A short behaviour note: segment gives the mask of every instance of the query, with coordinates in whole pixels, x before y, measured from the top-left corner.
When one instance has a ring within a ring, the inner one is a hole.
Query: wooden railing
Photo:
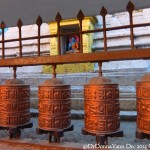
[[[150,57],[150,50],[149,48],[143,49],[135,49],[134,40],[134,28],[146,26],[150,26],[150,23],[134,24],[133,22],[133,18],[134,4],[130,2],[129,2],[127,6],[127,10],[129,13],[129,21],[130,19],[129,25],[106,28],[106,21],[107,10],[103,7],[100,12],[100,14],[102,17],[103,26],[101,29],[97,29],[85,31],[82,30],[82,22],[84,18],[84,13],[80,10],[77,16],[77,18],[79,21],[79,31],[77,32],[63,33],[60,32],[60,23],[62,19],[61,15],[59,13],[57,14],[55,19],[57,23],[57,29],[58,29],[56,34],[48,35],[41,35],[41,32],[42,18],[39,16],[36,22],[36,23],[38,27],[37,36],[27,37],[22,37],[22,28],[23,24],[21,20],[19,19],[17,24],[19,33],[19,37],[15,39],[11,39],[5,40],[5,36],[4,31],[6,27],[5,23],[3,22],[1,23],[2,35],[2,39],[0,43],[2,43],[2,56],[0,60],[0,67],[22,66],[38,65],[59,64],[86,62],[95,62],[106,61],[121,60],[142,59],[149,59]],[[121,29],[130,29],[130,31],[131,49],[125,50],[107,51],[107,31],[119,30]],[[98,32],[103,32],[104,46],[104,51],[88,53],[83,53],[83,44],[82,35],[84,34],[91,33],[95,33]],[[61,53],[61,37],[70,35],[74,35],[76,34],[80,35],[80,53],[75,53],[71,55],[67,54],[66,55],[62,54]],[[41,56],[40,46],[41,44],[41,39],[46,38],[51,38],[53,37],[57,37],[58,41],[58,55],[52,56]],[[22,41],[27,40],[34,40],[32,39],[37,39],[37,56],[31,57],[33,56],[27,57],[23,57],[22,45]],[[19,45],[19,57],[10,58],[6,58],[5,53],[5,43],[10,42],[16,42],[14,41],[18,41]]]

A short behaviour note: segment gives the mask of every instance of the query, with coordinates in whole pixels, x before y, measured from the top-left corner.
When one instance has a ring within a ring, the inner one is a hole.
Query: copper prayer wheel
[[[150,74],[146,74],[146,75],[142,77],[140,81],[136,82],[136,89],[137,105],[137,128],[138,132],[141,132],[146,134],[150,134]]]
[[[118,84],[112,84],[110,80],[101,76],[91,79],[90,82],[86,85],[84,85],[84,108],[85,112],[84,121],[84,131],[95,135],[99,135],[112,134],[118,132],[120,127],[120,123],[119,110],[120,112],[119,103],[119,93]]]
[[[0,86],[0,126],[3,127],[8,127],[12,128],[13,127],[22,126],[28,124],[30,121],[30,89],[29,85],[25,85],[22,80],[16,79],[5,80],[5,84]]]
[[[45,130],[48,131],[54,131],[60,129],[66,129],[70,127],[71,123],[71,103],[70,96],[71,94],[70,85],[64,85],[61,80],[60,80],[56,78],[52,78],[52,79],[45,81],[44,84],[40,85],[38,91],[39,102],[38,105],[39,112],[38,121],[39,129]]]

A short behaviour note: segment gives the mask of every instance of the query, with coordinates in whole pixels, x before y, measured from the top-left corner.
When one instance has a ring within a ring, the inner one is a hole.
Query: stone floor
[[[130,149],[141,150],[146,150],[148,145],[150,146],[150,141],[145,139],[143,140],[139,140],[135,138],[136,122],[132,122],[122,121],[121,124],[121,130],[125,131],[124,132],[124,137],[118,138],[110,138],[108,139],[109,143],[109,146],[111,146],[113,150],[123,149],[132,150]],[[82,135],[81,133],[81,129],[84,125],[84,124],[83,120],[72,120],[72,124],[74,125],[74,131],[68,132],[65,133],[63,138],[61,138],[61,140],[62,144],[67,142],[74,143],[78,144],[79,145],[83,144],[84,148],[85,148],[92,145],[90,144],[95,144],[95,137],[89,135],[89,136]],[[49,144],[48,143],[48,135],[45,134],[41,135],[37,135],[35,131],[36,126],[37,128],[38,121],[37,123],[37,118],[32,118],[32,123],[33,121],[34,127],[30,129],[28,129],[22,130],[22,135],[21,139],[18,140],[21,142],[28,141],[36,143],[41,142]],[[32,150],[34,149],[29,146],[25,146],[23,147],[17,146],[19,147],[8,145],[10,144],[5,144],[0,142],[0,150],[7,150],[11,149],[12,150]],[[8,141],[8,132],[6,131],[0,131],[0,141],[4,139],[7,139]],[[143,148],[138,148],[141,146]]]

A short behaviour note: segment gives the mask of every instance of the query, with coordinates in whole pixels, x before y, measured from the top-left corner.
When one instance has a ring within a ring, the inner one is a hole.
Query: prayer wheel
[[[23,126],[29,123],[30,121],[30,89],[29,85],[25,85],[22,80],[16,79],[5,80],[5,84],[0,86],[0,126],[3,127],[14,128],[19,126]]]
[[[150,74],[147,74],[141,78],[141,80],[136,82],[136,89],[137,105],[137,129],[138,133],[143,132],[141,133],[150,134]]]
[[[38,122],[38,128],[47,131],[56,131],[60,129],[64,130],[68,128],[70,128],[71,122],[71,103],[70,96],[71,94],[70,85],[64,85],[62,81],[56,78],[51,78],[53,79],[46,80],[43,84],[39,86],[38,94],[39,100],[38,107],[39,111]]]
[[[84,132],[98,136],[101,135],[113,134],[118,132],[120,127],[120,121],[119,110],[120,112],[119,103],[119,93],[118,84],[112,84],[110,80],[104,77],[100,76],[93,78],[89,81],[89,83],[85,85],[84,86],[84,108],[85,112],[84,121]]]

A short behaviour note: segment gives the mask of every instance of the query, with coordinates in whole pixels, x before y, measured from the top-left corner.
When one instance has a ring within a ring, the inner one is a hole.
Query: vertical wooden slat
[[[84,15],[82,11],[80,10],[77,16],[77,18],[79,21],[79,25],[80,39],[80,52],[83,53],[83,44],[82,31],[82,22],[84,18]]]
[[[19,49],[20,57],[22,57],[22,39],[21,41],[22,35],[21,28],[23,24],[21,20],[22,19],[19,19],[17,24],[19,31]]]
[[[2,35],[2,59],[5,59],[5,38],[4,31],[6,27],[6,26],[4,22],[1,23]]]
[[[40,56],[40,42],[41,38],[40,40],[41,33],[41,30],[42,18],[39,16],[37,19],[36,23],[38,27],[38,56]]]
[[[129,13],[130,25],[130,31],[131,45],[131,49],[134,49],[135,45],[134,47],[134,34],[133,21],[133,15],[132,15],[135,7],[133,3],[131,2],[129,2],[126,8]]]
[[[106,19],[107,11],[103,6],[100,12],[101,17],[102,16],[103,26],[103,30],[104,44],[104,51],[107,51],[107,39],[106,26]]]
[[[58,55],[61,55],[61,43],[60,30],[60,23],[62,19],[62,18],[59,12],[58,12],[55,18],[55,20],[57,23],[57,27],[58,41]]]

